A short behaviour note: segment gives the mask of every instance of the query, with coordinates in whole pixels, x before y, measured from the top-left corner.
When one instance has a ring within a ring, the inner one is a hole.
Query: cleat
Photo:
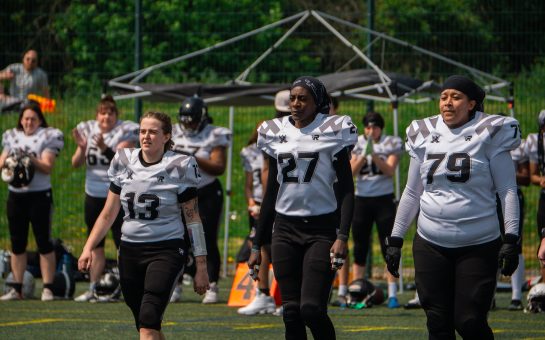
[[[509,306],[508,305],[508,310],[513,311],[519,311],[523,310],[523,308],[522,304],[520,300],[511,300],[511,302]]]
[[[46,288],[44,288],[41,295],[41,301],[47,302],[52,301],[54,300],[54,296],[52,291],[50,289]]]
[[[179,302],[181,301],[182,289],[178,284],[174,289],[170,298],[170,303],[174,303]]]
[[[238,314],[245,315],[268,314],[273,314],[276,310],[276,306],[274,300],[271,296],[266,296],[258,290],[255,296],[251,303],[244,307],[238,309]]]
[[[210,282],[210,287],[206,292],[204,297],[202,301],[203,304],[213,304],[218,302],[218,294],[219,290],[216,282],[212,282],[211,284]]]
[[[21,294],[20,294],[13,288],[11,288],[8,292],[0,297],[0,301],[6,301],[21,300],[22,298]]]
[[[421,308],[421,305],[418,297],[414,297],[416,298],[409,300],[407,304],[404,305],[404,308],[407,309],[417,309]]]
[[[74,299],[74,301],[79,302],[96,302],[98,301],[98,297],[95,291],[91,291],[89,290]]]
[[[331,301],[331,306],[346,308],[348,306],[347,297],[342,295],[337,296],[337,299],[332,302]]]
[[[282,317],[283,315],[283,306],[281,306],[275,309],[277,310],[273,313],[271,313],[275,316],[279,316]]]
[[[397,297],[390,297],[388,300],[388,308],[393,309],[401,307],[398,301]]]

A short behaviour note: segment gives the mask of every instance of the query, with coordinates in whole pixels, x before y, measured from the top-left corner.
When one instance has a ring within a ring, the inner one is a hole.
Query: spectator
[[[45,97],[50,97],[47,74],[38,65],[38,53],[31,49],[26,51],[23,55],[22,63],[11,64],[0,72],[0,81],[6,80],[10,80],[9,95],[5,95],[2,90],[0,94],[0,107],[5,107],[26,100],[29,94],[34,94]]]

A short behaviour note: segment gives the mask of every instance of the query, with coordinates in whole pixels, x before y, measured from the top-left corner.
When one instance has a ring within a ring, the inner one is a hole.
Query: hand
[[[387,247],[386,250],[386,254],[385,258],[388,271],[395,277],[399,279],[399,267],[401,259],[401,250],[403,243],[403,239],[399,237],[393,237],[389,236],[391,237],[387,237],[385,242]]]
[[[93,136],[93,140],[94,140],[98,148],[103,152],[107,147],[108,146],[104,143],[104,139],[102,134],[100,133]]]
[[[545,177],[541,177],[540,180],[540,186],[541,188],[545,188]]]
[[[344,264],[346,256],[347,256],[347,244],[344,240],[337,239],[334,243],[330,249],[330,253],[331,269],[335,271],[341,269]]]
[[[194,290],[197,294],[202,295],[209,289],[209,279],[207,271],[206,256],[197,256],[195,260],[196,260],[196,272],[194,278],[193,284],[194,286]]]
[[[500,249],[498,258],[499,262],[498,264],[501,271],[502,275],[507,276],[511,276],[518,266],[519,262],[520,239],[517,235],[509,234],[505,234],[503,238],[503,244]]]
[[[86,248],[84,248],[78,260],[78,270],[82,272],[87,272],[90,270],[92,263],[92,253],[90,250],[86,250]]]
[[[252,248],[250,256],[247,263],[249,268],[249,274],[255,282],[259,280],[258,276],[261,260],[261,254],[260,249]]]
[[[537,255],[540,262],[542,268],[545,268],[545,238],[543,238],[542,237],[540,246],[538,249]]]
[[[3,74],[3,78],[7,80],[10,80],[14,78],[15,76],[15,74],[10,70],[6,70]]]
[[[248,210],[250,214],[254,219],[258,219],[259,218],[260,210],[260,206],[256,204],[253,204],[248,206]]]
[[[72,128],[72,135],[76,143],[81,149],[85,151],[87,147],[87,142],[86,138],[83,137],[75,127],[73,130]]]

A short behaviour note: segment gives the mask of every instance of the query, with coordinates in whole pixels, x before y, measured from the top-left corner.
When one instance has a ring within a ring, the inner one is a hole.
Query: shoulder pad
[[[476,124],[475,129],[476,134],[481,136],[483,141],[496,149],[493,153],[494,154],[504,151],[510,151],[516,148],[520,145],[521,137],[521,133],[519,124],[517,120],[511,117],[507,117],[496,115],[489,115],[483,113],[478,123]]]

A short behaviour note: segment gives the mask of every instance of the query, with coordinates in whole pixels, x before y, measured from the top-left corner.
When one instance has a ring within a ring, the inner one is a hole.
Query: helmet
[[[198,123],[197,127],[193,129],[198,132],[202,123],[206,120],[207,114],[207,106],[201,98],[197,97],[187,97],[183,102],[179,110],[179,120],[184,126],[187,130],[189,124]]]
[[[545,110],[541,110],[539,114],[538,115],[538,124],[540,129],[544,128],[545,126]]]
[[[530,289],[527,298],[527,306],[525,310],[527,313],[531,312],[536,313],[541,312],[545,312],[545,283],[538,283]]]
[[[106,272],[99,281],[96,286],[96,291],[97,295],[102,296],[109,295],[113,293],[114,293],[120,284],[119,279],[116,273],[110,272]]]
[[[373,305],[381,305],[384,301],[384,293],[381,287],[375,287],[371,282],[365,279],[356,279],[350,283],[348,287],[349,299],[349,304],[353,305],[357,303],[364,302],[367,308]]]
[[[35,169],[33,164],[28,154],[22,153],[18,155],[14,155],[7,157],[2,168],[2,172],[1,174],[2,180],[8,183],[14,187],[21,187],[28,186],[32,180],[34,176]]]
[[[24,274],[23,279],[22,294],[23,298],[27,298],[26,299],[35,297],[34,296],[35,286],[35,282],[34,277],[29,271],[25,271]],[[6,293],[11,289],[11,285],[15,282],[13,277],[13,273],[10,273],[7,277],[5,281],[4,292]]]

